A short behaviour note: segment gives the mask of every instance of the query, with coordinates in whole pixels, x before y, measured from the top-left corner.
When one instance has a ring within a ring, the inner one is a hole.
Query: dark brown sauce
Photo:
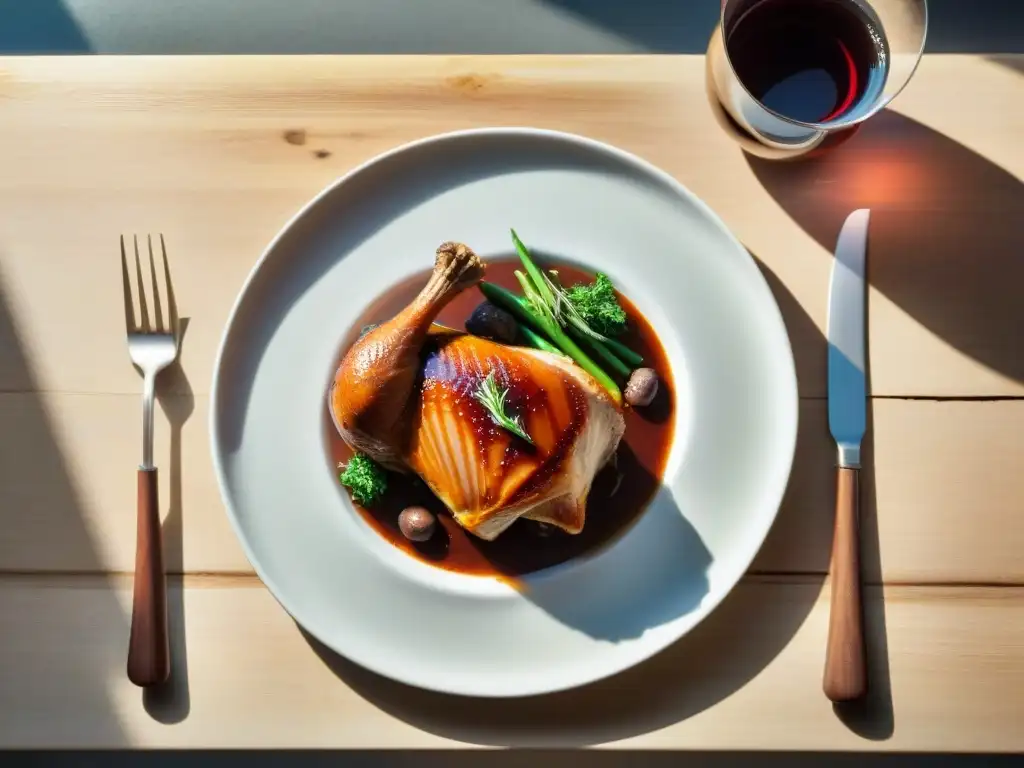
[[[615,466],[608,465],[596,477],[588,498],[584,531],[574,535],[521,518],[491,543],[480,539],[461,528],[441,503],[415,475],[389,474],[389,488],[382,502],[370,510],[355,506],[364,520],[388,542],[412,556],[445,569],[467,574],[516,577],[597,552],[628,529],[638,518],[659,488],[672,442],[675,405],[674,383],[664,350],[646,319],[628,299],[620,295],[620,301],[628,316],[629,330],[621,340],[645,358],[644,365],[653,368],[660,377],[659,393],[650,407],[625,410],[626,430],[618,448]],[[425,283],[430,270],[398,284],[371,305],[341,349],[338,362],[357,337],[362,325],[386,321],[404,307]],[[401,510],[410,505],[422,505],[436,514],[441,527],[427,543],[417,544],[403,538],[396,521]],[[471,312],[485,298],[473,288],[460,294],[438,317],[437,322],[462,331]],[[353,453],[336,432],[325,401],[323,425],[329,446],[332,472]],[[513,273],[519,264],[516,260],[488,261],[486,279],[519,293],[521,289]],[[561,264],[556,265],[563,285],[592,281],[594,275],[575,267]]]

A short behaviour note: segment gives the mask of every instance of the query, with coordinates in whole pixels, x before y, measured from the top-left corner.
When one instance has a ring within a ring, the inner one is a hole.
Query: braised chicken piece
[[[485,266],[472,250],[460,243],[444,243],[437,251],[434,271],[417,297],[400,314],[361,337],[342,359],[329,396],[332,416],[341,436],[354,450],[361,451],[393,470],[416,472],[447,507],[459,524],[482,539],[493,540],[519,517],[553,524],[574,535],[583,529],[587,497],[595,475],[614,453],[626,427],[621,409],[592,376],[566,358],[543,351],[502,344],[435,325],[435,317],[456,294],[482,280]],[[504,410],[521,425],[526,438],[499,424],[480,398],[481,388],[489,384],[505,394]]]

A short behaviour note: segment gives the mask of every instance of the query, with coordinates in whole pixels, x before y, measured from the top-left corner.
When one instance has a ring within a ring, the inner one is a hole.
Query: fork
[[[179,327],[163,236],[159,236],[166,290],[166,312],[162,305],[151,236],[147,236],[153,313],[149,309],[137,235],[133,237],[137,294],[138,304],[134,303],[124,236],[121,235],[121,254],[128,350],[133,364],[143,374],[143,431],[142,462],[137,473],[137,540],[132,614],[126,674],[137,686],[149,686],[165,682],[171,672],[167,626],[166,578],[164,573],[158,495],[158,478],[153,459],[153,414],[157,374],[176,360],[178,352]]]

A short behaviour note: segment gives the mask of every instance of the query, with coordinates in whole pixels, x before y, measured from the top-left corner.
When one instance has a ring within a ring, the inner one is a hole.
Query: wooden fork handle
[[[166,584],[163,562],[159,513],[157,469],[139,468],[137,482],[137,540],[133,603],[127,665],[128,678],[137,686],[149,686],[165,682],[169,676],[170,664],[167,625],[167,607]]]
[[[837,477],[836,516],[831,562],[831,607],[823,685],[824,694],[834,702],[854,700],[864,695],[867,687],[860,574],[859,539],[859,470],[840,466]]]

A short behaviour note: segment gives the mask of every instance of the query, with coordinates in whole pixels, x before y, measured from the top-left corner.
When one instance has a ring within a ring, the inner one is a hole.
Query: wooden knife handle
[[[127,673],[130,681],[139,686],[152,686],[166,681],[169,675],[170,665],[167,623],[167,605],[166,582],[163,564],[158,497],[158,479],[156,469],[139,468],[137,482],[137,540],[133,603],[127,666]]]
[[[842,467],[838,468],[835,526],[831,562],[831,609],[823,684],[824,694],[834,702],[854,700],[863,696],[867,689],[866,666],[860,576],[859,535],[859,470]]]

